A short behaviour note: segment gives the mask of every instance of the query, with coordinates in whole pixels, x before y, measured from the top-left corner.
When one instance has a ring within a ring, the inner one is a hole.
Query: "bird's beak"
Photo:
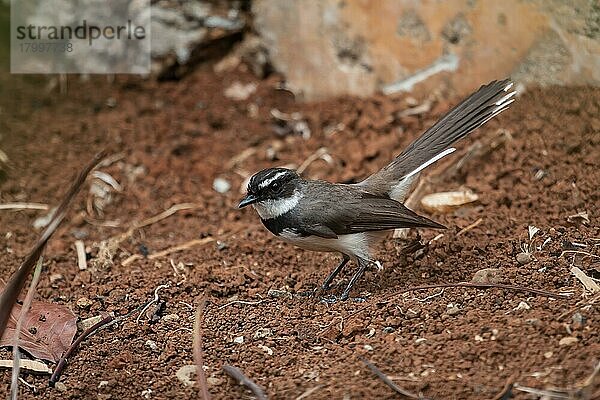
[[[253,204],[259,201],[258,197],[252,194],[247,194],[246,197],[241,200],[238,206],[238,208],[242,208],[249,205]]]

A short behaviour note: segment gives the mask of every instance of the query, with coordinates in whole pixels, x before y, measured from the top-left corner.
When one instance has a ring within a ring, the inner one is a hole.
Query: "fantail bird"
[[[413,142],[388,165],[359,183],[353,184],[337,184],[324,181],[302,179],[294,170],[282,168],[269,168],[253,174],[248,184],[246,197],[239,202],[239,208],[252,205],[269,231],[282,240],[305,249],[327,252],[340,252],[343,258],[340,264],[325,279],[322,288],[326,291],[335,277],[351,259],[358,264],[358,268],[341,296],[342,301],[347,299],[353,286],[373,260],[373,245],[390,230],[401,228],[445,228],[444,226],[417,214],[402,204],[420,172],[428,166],[455,151],[451,145],[506,109],[514,100],[513,83],[509,80],[492,82],[482,87],[451,110]]]

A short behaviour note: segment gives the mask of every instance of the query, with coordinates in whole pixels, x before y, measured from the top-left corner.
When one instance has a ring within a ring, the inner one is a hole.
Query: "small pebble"
[[[369,351],[373,351],[373,347],[370,345],[366,344],[362,347],[366,350]]]
[[[79,298],[76,303],[79,308],[85,309],[91,307],[91,306],[93,303],[90,299],[86,297],[81,297],[83,298]]]
[[[94,325],[101,321],[103,319],[102,315],[98,315],[83,320],[78,323],[78,328],[84,331],[90,328]]]
[[[233,342],[237,344],[241,344],[244,343],[244,336],[238,336],[233,339]]]
[[[259,343],[258,348],[259,348],[264,351],[270,356],[272,356],[274,352],[273,351],[272,349],[267,346],[260,344]]]
[[[169,314],[167,315],[166,315],[161,319],[165,322],[167,322],[176,321],[180,319],[179,315],[175,314]]]
[[[502,279],[501,270],[496,268],[486,268],[477,271],[474,275],[472,279],[472,283],[489,284],[495,284],[500,283]]]
[[[271,297],[279,298],[284,297],[292,297],[292,294],[289,292],[284,290],[270,289],[268,292],[268,296]]]
[[[586,318],[582,316],[578,311],[577,313],[576,313],[572,316],[572,320],[573,324],[572,325],[573,329],[577,330],[581,330],[585,324],[586,320]]]
[[[259,328],[254,334],[254,339],[259,339],[269,337],[273,335],[273,333],[271,329],[269,328]]]
[[[213,182],[213,188],[216,192],[221,193],[226,193],[230,190],[231,186],[230,182],[222,178],[216,178]]]
[[[196,383],[193,379],[196,375],[197,369],[196,365],[185,365],[180,367],[176,373],[176,376],[180,382],[181,382],[186,386],[191,387]]]
[[[207,379],[206,377],[207,384],[210,386],[218,386],[222,384],[223,382],[223,380],[215,377],[208,377]]]
[[[531,309],[531,305],[530,307],[526,302],[521,301],[518,305],[518,306],[513,309],[516,311],[527,310]]]
[[[516,257],[517,262],[522,265],[525,265],[533,261],[533,256],[530,254],[532,253],[518,253]]]
[[[157,352],[159,349],[157,343],[154,341],[149,339],[145,342],[145,346],[149,347],[152,351]]]
[[[98,387],[99,388],[101,388],[108,385],[109,383],[108,381],[104,380],[102,381],[100,381]]]
[[[60,382],[56,382],[54,385],[55,389],[56,389],[61,392],[65,392],[67,389],[66,385],[64,383]]]
[[[562,346],[569,346],[574,344],[578,342],[579,340],[575,337],[564,337],[559,341],[559,345]]]
[[[446,311],[448,315],[455,315],[461,312],[459,308],[456,304],[450,303],[447,306],[447,311]]]
[[[553,352],[549,351],[544,353],[544,357],[547,359],[551,358],[553,356]]]

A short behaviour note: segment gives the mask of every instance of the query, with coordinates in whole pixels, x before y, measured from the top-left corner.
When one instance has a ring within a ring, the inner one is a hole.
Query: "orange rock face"
[[[369,95],[377,91],[428,91],[444,83],[461,95],[483,83],[510,75],[523,84],[600,84],[600,6],[583,0],[573,2],[505,0],[501,1],[461,0],[431,1],[385,0],[376,1],[358,0],[337,1],[331,0],[311,0],[284,2],[257,0],[254,4],[255,26],[268,50],[274,67],[285,75],[291,87],[305,99],[316,99],[347,94]]]

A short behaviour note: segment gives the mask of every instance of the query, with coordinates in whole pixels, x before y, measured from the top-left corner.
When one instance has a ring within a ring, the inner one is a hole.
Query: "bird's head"
[[[241,201],[238,207],[241,208],[249,205],[253,205],[263,219],[274,218],[290,210],[297,204],[301,194],[298,189],[302,180],[298,174],[293,170],[282,168],[270,168],[258,172],[252,176],[248,183],[246,196]]]

